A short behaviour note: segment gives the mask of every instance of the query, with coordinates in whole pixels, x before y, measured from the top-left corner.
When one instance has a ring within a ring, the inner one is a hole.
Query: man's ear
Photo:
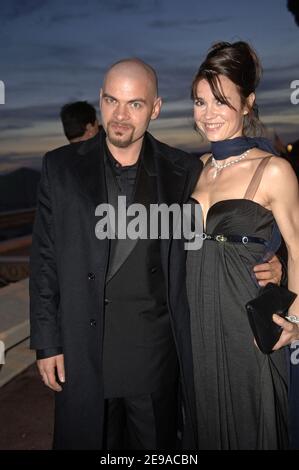
[[[244,109],[244,115],[249,113],[249,112],[252,108],[255,101],[256,96],[253,92],[247,97],[246,102]]]
[[[155,100],[151,117],[151,120],[153,120],[157,119],[160,113],[162,105],[162,99],[161,97],[157,97]]]

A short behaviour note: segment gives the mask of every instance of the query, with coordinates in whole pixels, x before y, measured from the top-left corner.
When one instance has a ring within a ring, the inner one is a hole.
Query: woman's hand
[[[253,270],[257,280],[260,286],[264,286],[270,282],[275,284],[280,285],[281,280],[282,276],[282,265],[275,254],[267,263],[260,264],[255,266]]]
[[[285,346],[289,345],[295,341],[299,340],[299,324],[290,322],[291,321],[286,320],[280,316],[276,314],[274,314],[272,318],[275,323],[283,328],[281,335],[277,343],[274,345],[273,350],[277,350]]]

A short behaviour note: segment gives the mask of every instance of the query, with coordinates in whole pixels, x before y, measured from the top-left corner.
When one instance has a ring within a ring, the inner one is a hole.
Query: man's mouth
[[[125,132],[130,129],[131,129],[131,126],[129,125],[119,123],[115,122],[112,122],[110,125],[114,131],[119,132]]]

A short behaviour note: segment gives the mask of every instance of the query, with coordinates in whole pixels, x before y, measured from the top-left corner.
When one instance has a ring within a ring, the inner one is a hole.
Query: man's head
[[[67,138],[71,143],[80,141],[87,140],[93,137],[97,134],[99,130],[99,126],[98,121],[96,115],[96,111],[94,107],[86,101],[76,101],[78,102],[69,103],[64,105],[61,110],[60,115],[63,126],[64,132]]]
[[[100,106],[102,117],[102,123],[107,135],[108,142],[114,146],[120,148],[126,148],[142,139],[146,131],[151,120],[156,119],[160,112],[161,104],[161,100],[158,96],[157,76],[153,68],[139,59],[126,59],[116,63],[110,67],[105,76],[102,88],[100,92]]]

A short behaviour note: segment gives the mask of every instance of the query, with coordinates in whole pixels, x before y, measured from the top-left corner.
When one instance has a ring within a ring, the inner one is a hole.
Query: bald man
[[[44,158],[32,247],[30,288],[31,306],[31,348],[37,350],[37,364],[44,383],[55,391],[55,420],[54,449],[176,449],[182,442],[190,449],[194,444],[194,423],[192,366],[187,302],[184,284],[184,259],[178,246],[169,239],[99,239],[94,230],[99,219],[95,214],[97,206],[108,202],[117,210],[118,196],[125,196],[127,205],[138,202],[147,208],[156,203],[182,203],[188,198],[200,172],[201,164],[197,159],[157,141],[147,131],[150,122],[159,116],[161,105],[155,71],[139,59],[127,59],[114,64],[106,73],[100,95],[100,106],[103,128],[97,136],[85,142],[62,147],[46,154]]]
[[[55,420],[54,449],[129,449],[156,450],[194,447],[196,434],[189,313],[185,285],[185,256],[181,241],[171,237],[139,238],[129,237],[101,238],[97,230],[100,204],[109,203],[118,214],[120,196],[125,197],[127,206],[137,202],[148,210],[152,204],[183,204],[189,197],[201,171],[201,162],[196,158],[157,141],[147,131],[150,122],[159,116],[161,106],[155,70],[140,60],[128,59],[114,64],[106,73],[100,95],[100,106],[103,128],[95,137],[85,142],[62,147],[46,154],[44,158],[32,244],[30,289],[31,307],[31,348],[37,350],[38,367],[44,383],[55,391]]]

